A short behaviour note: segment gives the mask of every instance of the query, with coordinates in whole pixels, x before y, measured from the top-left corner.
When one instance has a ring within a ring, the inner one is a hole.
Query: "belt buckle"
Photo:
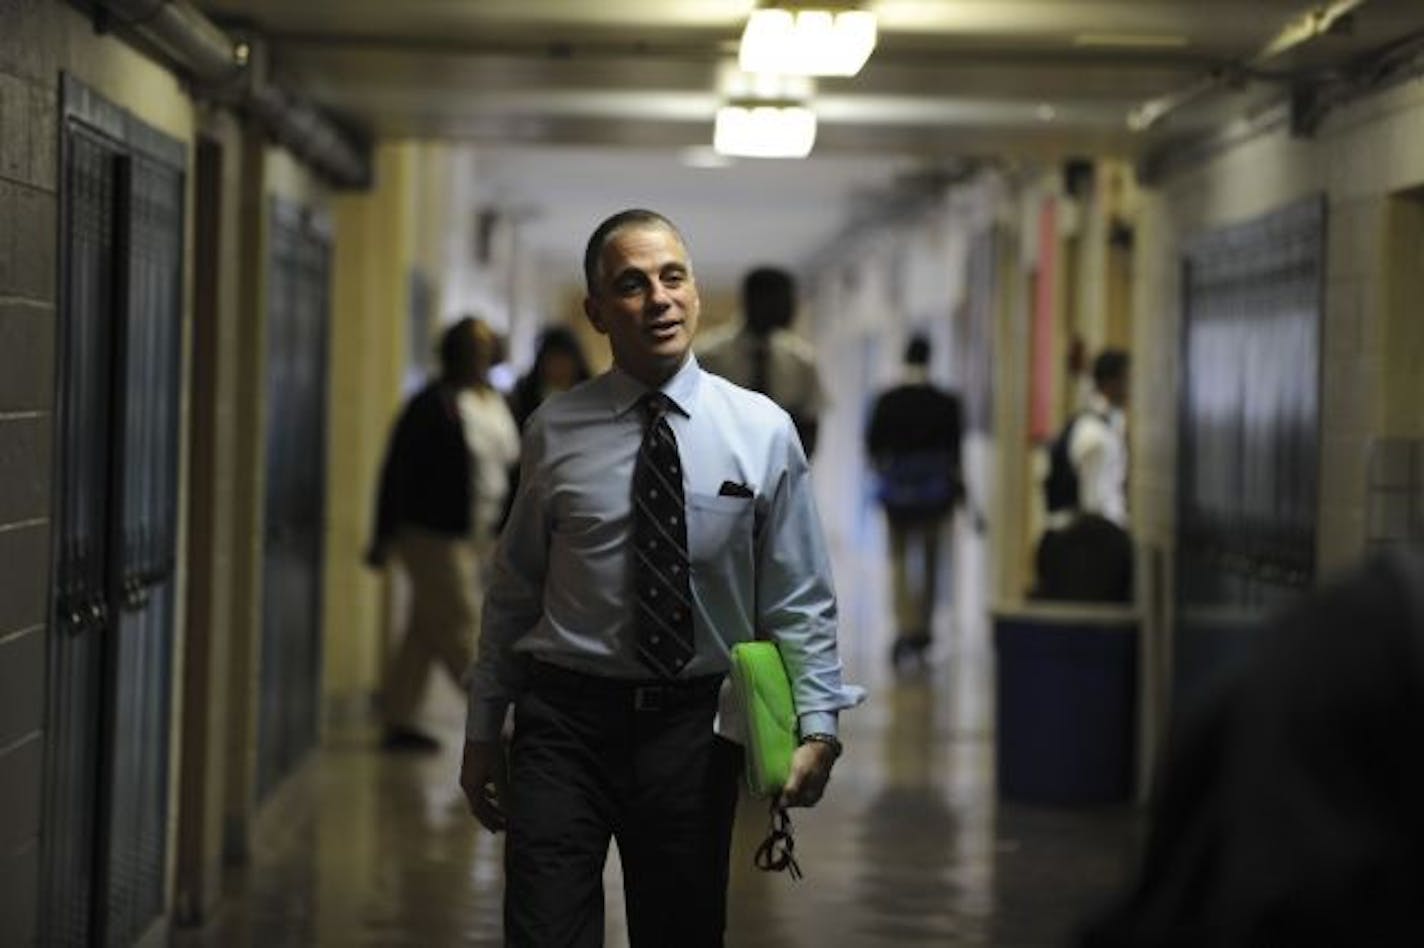
[[[635,686],[633,696],[633,706],[635,711],[661,711],[664,707],[664,687],[659,685]]]

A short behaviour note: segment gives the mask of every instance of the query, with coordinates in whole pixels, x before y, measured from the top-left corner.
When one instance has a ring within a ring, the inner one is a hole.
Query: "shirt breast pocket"
[[[749,562],[752,547],[754,499],[750,497],[722,496],[689,492],[686,496],[689,556],[694,566],[732,568],[745,561]]]

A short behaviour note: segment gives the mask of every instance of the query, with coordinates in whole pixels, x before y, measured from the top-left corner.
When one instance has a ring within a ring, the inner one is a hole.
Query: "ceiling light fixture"
[[[798,102],[743,101],[730,103],[717,111],[714,132],[714,148],[719,154],[743,157],[768,158],[804,158],[811,152],[816,136],[816,115],[810,108]]]
[[[877,29],[875,14],[864,10],[791,9],[772,7],[755,10],[749,19],[741,39],[739,61],[741,70],[755,73],[766,72],[795,75],[854,76],[864,65],[876,45]]]

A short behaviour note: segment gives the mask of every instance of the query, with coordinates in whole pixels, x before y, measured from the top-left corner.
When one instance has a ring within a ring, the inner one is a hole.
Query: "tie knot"
[[[664,393],[660,391],[654,391],[646,394],[641,398],[640,404],[648,424],[654,424],[672,409],[673,405],[672,400]]]

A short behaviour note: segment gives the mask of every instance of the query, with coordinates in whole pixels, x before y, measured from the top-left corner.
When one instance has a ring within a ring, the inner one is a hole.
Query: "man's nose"
[[[650,307],[659,312],[668,309],[672,304],[671,295],[667,287],[660,281],[652,281],[648,302]]]

